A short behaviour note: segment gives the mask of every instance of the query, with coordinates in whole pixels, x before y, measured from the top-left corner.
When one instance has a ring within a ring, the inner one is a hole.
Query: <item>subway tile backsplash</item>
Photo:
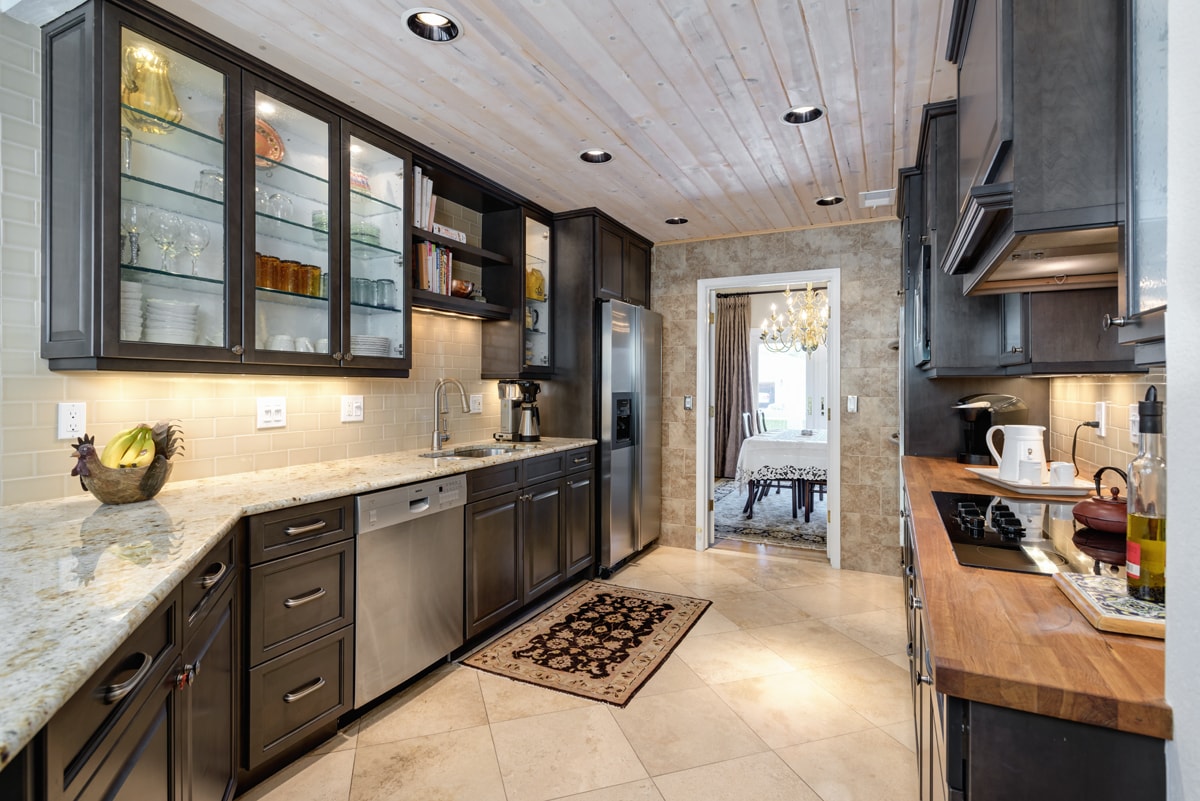
[[[172,481],[319,462],[362,455],[428,447],[434,423],[433,389],[440,376],[459,378],[471,393],[483,394],[484,414],[467,416],[452,402],[448,420],[453,444],[490,438],[499,426],[499,404],[494,381],[481,381],[481,322],[420,313],[413,320],[414,367],[409,379],[359,378],[321,378],[123,373],[52,373],[40,357],[40,267],[41,183],[40,30],[0,13],[0,68],[6,78],[0,92],[0,265],[0,505],[71,497],[84,491],[71,476],[71,443],[55,439],[58,401],[84,401],[87,405],[87,429],[101,444],[118,431],[136,423],[176,418],[184,430],[186,451],[175,467]],[[256,396],[285,396],[289,420],[285,429],[255,429]],[[360,423],[340,423],[340,395],[363,395],[366,419]],[[452,223],[478,238],[479,221],[447,203]]]

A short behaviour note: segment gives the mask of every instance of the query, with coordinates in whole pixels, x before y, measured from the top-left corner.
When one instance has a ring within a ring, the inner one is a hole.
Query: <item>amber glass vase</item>
[[[140,45],[129,45],[124,48],[122,67],[121,101],[124,106],[122,113],[125,124],[149,133],[168,134],[175,130],[173,123],[181,122],[183,115],[171,83],[169,72],[170,64],[165,57],[148,47]]]

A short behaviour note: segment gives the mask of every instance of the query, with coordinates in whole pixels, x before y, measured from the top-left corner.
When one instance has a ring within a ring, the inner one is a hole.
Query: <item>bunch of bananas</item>
[[[153,460],[156,453],[156,446],[151,425],[140,424],[115,435],[108,443],[100,456],[101,465],[111,468],[138,468],[148,466]]]

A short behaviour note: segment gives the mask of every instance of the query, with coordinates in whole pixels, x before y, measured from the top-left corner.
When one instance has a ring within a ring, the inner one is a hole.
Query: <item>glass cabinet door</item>
[[[119,335],[122,350],[137,351],[144,344],[230,348],[228,266],[224,172],[227,159],[223,125],[229,90],[228,75],[132,29],[122,27],[120,48],[119,247],[120,278]]]
[[[336,366],[335,342],[331,343],[333,324],[331,294],[331,240],[340,234],[330,190],[330,147],[333,140],[333,122],[301,109],[298,101],[281,99],[280,94],[257,88],[253,94],[253,153],[247,153],[244,160],[253,159],[253,168],[245,171],[242,206],[253,209],[255,295],[252,321],[254,360],[279,363],[312,363]]]
[[[551,309],[550,252],[550,226],[530,217],[525,217],[524,319],[523,324],[524,352],[523,367],[548,369],[551,364],[550,333],[552,329]]]
[[[408,359],[409,283],[405,278],[405,243],[408,237],[405,222],[405,178],[408,159],[348,130],[345,138],[348,160],[348,191],[344,226],[348,241],[344,251],[350,269],[343,283],[343,309],[348,295],[349,323],[348,344],[349,360],[359,365],[377,359]]]

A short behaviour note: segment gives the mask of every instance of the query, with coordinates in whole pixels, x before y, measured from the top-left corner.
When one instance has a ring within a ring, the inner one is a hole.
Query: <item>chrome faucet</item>
[[[442,449],[442,445],[450,436],[447,429],[446,418],[448,411],[445,398],[444,387],[448,384],[455,386],[459,391],[462,402],[462,412],[467,413],[471,412],[465,388],[456,378],[442,378],[437,383],[434,394],[435,416],[435,427],[432,433],[432,441],[431,446],[432,450],[437,451]]]

